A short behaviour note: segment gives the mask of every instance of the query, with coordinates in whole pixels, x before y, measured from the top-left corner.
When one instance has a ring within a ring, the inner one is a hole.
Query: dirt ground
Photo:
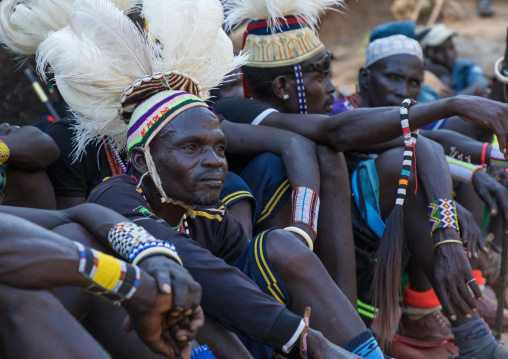
[[[333,65],[333,81],[340,88],[350,92],[355,90],[356,77],[360,66],[364,64],[364,57],[370,31],[377,25],[394,20],[390,7],[392,0],[359,0],[357,1],[348,1],[349,10],[341,14],[331,12],[324,17],[320,30],[320,37],[325,44],[334,54],[336,59]],[[508,13],[508,2],[499,0],[493,2],[497,13],[495,17],[487,19],[481,18],[476,15],[475,0],[459,0],[465,15],[461,21],[444,21],[448,27],[457,33],[456,43],[460,57],[470,58],[482,65],[486,76],[493,76],[493,63],[504,53]]]

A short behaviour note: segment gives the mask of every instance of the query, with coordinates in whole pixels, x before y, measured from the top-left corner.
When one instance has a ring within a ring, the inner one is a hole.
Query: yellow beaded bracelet
[[[0,139],[0,165],[4,163],[9,159],[10,153],[9,149],[6,144],[2,141]]]
[[[459,240],[456,240],[451,239],[447,240],[441,241],[437,243],[434,245],[434,249],[440,245],[442,244],[449,243],[458,243],[462,245],[463,247],[463,242]]]

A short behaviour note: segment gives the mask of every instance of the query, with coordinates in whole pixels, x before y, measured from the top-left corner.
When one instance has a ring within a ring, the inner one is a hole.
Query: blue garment
[[[271,220],[291,193],[291,187],[281,157],[270,153],[263,153],[252,160],[240,174],[240,176],[249,187],[257,203],[256,214],[255,228],[263,225]]]
[[[442,97],[433,87],[428,85],[422,84],[420,90],[419,96],[417,98],[417,103],[423,103],[441,99]],[[428,130],[435,130],[439,129],[443,127],[447,120],[448,119],[443,119],[421,127],[421,129]]]
[[[277,228],[272,228],[257,235],[250,243],[248,248],[243,252],[235,263],[235,267],[239,268],[246,276],[253,280],[264,293],[275,299],[279,302],[289,307],[290,303],[290,298],[286,289],[269,261],[266,249],[266,238],[269,232]],[[239,336],[240,339],[255,359],[264,359],[271,358],[274,349],[268,346],[261,345],[249,339]]]
[[[483,74],[483,70],[479,65],[468,59],[457,59],[451,72],[452,86],[455,91],[458,92],[471,85],[475,84],[479,84],[486,88],[487,82]]]
[[[284,165],[280,157],[271,153],[263,153],[252,160],[238,176],[233,173],[227,175],[220,196],[221,202],[222,200],[227,207],[245,198],[252,200],[255,205],[253,205],[254,218],[253,222],[255,230],[270,221],[275,215],[291,193],[291,186],[287,177]]]
[[[374,162],[374,158],[369,160],[360,162],[359,166],[360,174],[360,182],[362,193],[366,208],[366,213],[362,213],[362,218],[366,220],[368,226],[381,240],[386,225],[381,216],[379,204],[379,181]],[[358,185],[358,171],[354,170],[351,181],[351,185],[355,203],[358,209],[361,209],[360,202],[360,195]]]
[[[252,211],[253,223],[254,223],[257,211],[257,204],[256,200],[252,194],[250,188],[241,177],[236,174],[232,172],[228,172],[225,179],[220,195],[220,199],[226,207],[228,207],[241,200],[246,199],[251,203]]]

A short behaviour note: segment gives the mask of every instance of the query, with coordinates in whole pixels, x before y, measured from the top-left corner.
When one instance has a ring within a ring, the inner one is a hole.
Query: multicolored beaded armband
[[[130,222],[123,222],[113,226],[108,235],[108,240],[113,249],[124,258],[130,261],[134,264],[138,263],[149,256],[157,254],[164,255],[173,259],[183,266],[182,262],[176,251],[175,246],[169,242],[156,239],[142,227]]]
[[[458,233],[459,228],[455,201],[447,199],[440,199],[431,202],[428,207],[429,208],[431,236],[437,229],[444,228],[454,228]]]
[[[92,293],[112,301],[119,302],[131,298],[135,292],[138,286],[140,277],[140,271],[138,267],[131,265],[113,257],[84,246],[78,242],[74,242],[78,248],[80,253],[79,273],[88,278],[92,283],[86,290]]]

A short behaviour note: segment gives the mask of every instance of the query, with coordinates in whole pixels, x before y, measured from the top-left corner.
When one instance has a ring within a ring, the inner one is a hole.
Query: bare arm
[[[10,156],[8,161],[8,165],[26,171],[37,171],[45,169],[51,164],[58,159],[60,153],[59,149],[50,136],[47,135],[37,128],[32,126],[17,127],[6,124],[0,124],[0,138],[7,146],[10,152]]]
[[[476,140],[470,137],[454,131],[442,129],[433,131],[425,130],[421,130],[420,134],[437,142],[443,146],[446,154],[451,155],[451,148],[454,147],[457,152],[462,153],[466,156],[471,156],[471,162],[477,164],[481,164],[481,157],[484,143]]]
[[[300,134],[320,144],[325,144],[338,151],[346,151],[362,146],[375,144],[388,141],[401,135],[401,131],[398,107],[384,107],[382,108],[360,108],[329,117],[321,115],[306,115],[279,113],[275,112],[268,115],[263,121],[263,125],[271,126],[290,130]],[[415,129],[443,118],[447,118],[458,115],[466,121],[489,128],[497,134],[502,151],[506,148],[508,128],[508,106],[498,102],[474,96],[457,96],[412,106],[409,111],[409,121],[411,129]]]
[[[234,154],[241,155],[256,155],[265,152],[270,152],[278,155],[282,158],[287,175],[292,187],[301,186],[309,187],[319,192],[320,177],[315,143],[304,137],[293,132],[262,126],[254,126],[247,124],[241,124],[230,122],[225,120],[220,123],[228,142],[227,151]]]
[[[114,211],[99,205],[90,203],[86,203],[78,206],[63,210],[58,211],[44,210],[29,208],[0,206],[0,213],[11,214],[27,220],[48,229],[52,229],[58,226],[69,223],[79,223],[84,227],[98,240],[104,245],[109,246],[108,239],[109,230],[116,224],[123,222],[129,222],[129,220]]]
[[[60,286],[73,286],[84,288],[89,287],[92,281],[78,273],[80,258],[79,251],[74,243],[59,235],[20,218],[4,213],[5,224],[0,237],[0,282],[10,286],[26,289],[49,289]],[[190,351],[185,344],[203,324],[204,314],[198,305],[201,292],[195,293],[197,301],[187,323],[187,328],[176,332],[176,336],[182,333],[187,334],[187,339],[177,344],[174,339],[162,334],[166,326],[173,326],[177,323],[167,315],[172,309],[172,295],[158,292],[156,280],[141,270],[138,286],[132,297],[123,303],[129,314],[130,321],[140,337],[154,352],[173,357],[182,350],[182,357],[190,358]]]

